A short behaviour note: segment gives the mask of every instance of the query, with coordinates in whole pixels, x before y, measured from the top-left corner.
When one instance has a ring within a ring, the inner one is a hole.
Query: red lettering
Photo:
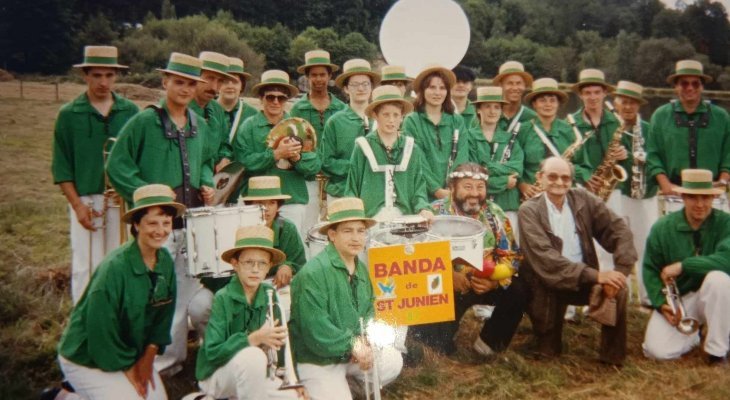
[[[381,263],[376,263],[374,266],[374,276],[377,278],[381,278],[385,276],[387,276],[386,265],[387,264]]]
[[[445,271],[445,266],[443,261],[441,257],[437,257],[434,264],[433,269],[432,271],[435,272],[440,270]]]

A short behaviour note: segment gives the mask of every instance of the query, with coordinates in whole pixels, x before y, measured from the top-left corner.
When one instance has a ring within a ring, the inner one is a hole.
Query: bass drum
[[[450,241],[451,249],[451,260],[458,260],[470,265],[478,270],[482,269],[483,262],[485,227],[481,222],[475,219],[461,216],[437,215],[433,220],[430,229],[426,234],[430,241],[446,240]]]
[[[234,247],[236,232],[239,227],[246,226],[260,225],[264,223],[263,210],[259,205],[248,205],[246,206],[222,207],[218,208],[206,207],[188,209],[185,214],[186,224],[186,236],[187,260],[189,275],[195,277],[224,277],[232,275],[234,271],[232,266],[222,260],[221,255],[225,250]]]

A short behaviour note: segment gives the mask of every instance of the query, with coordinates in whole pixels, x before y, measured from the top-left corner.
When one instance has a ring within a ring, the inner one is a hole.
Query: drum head
[[[378,247],[402,244],[417,243],[424,242],[428,240],[425,234],[416,234],[409,238],[405,236],[393,234],[392,232],[392,228],[382,228],[377,230],[371,231],[370,238],[368,242],[368,247]]]
[[[437,237],[448,238],[469,237],[484,234],[485,228],[482,223],[477,220],[471,218],[458,216],[435,216],[430,230],[430,234]]]

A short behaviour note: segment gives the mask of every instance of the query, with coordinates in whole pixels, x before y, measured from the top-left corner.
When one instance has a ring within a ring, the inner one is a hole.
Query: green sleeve
[[[723,172],[730,172],[730,117],[727,112],[723,112],[725,111],[721,109],[719,113],[723,121],[724,133],[723,131],[721,135],[723,139],[721,157],[718,173]]]
[[[592,176],[596,166],[591,165],[587,151],[585,151],[585,146],[582,146],[574,155],[572,161],[575,167],[576,182],[580,183],[584,183],[588,181]]]
[[[321,169],[321,162],[315,150],[310,152],[302,152],[300,155],[300,160],[293,164],[294,169],[306,178],[312,177],[316,175]],[[272,153],[272,159],[273,157],[273,151]]]
[[[652,115],[646,147],[647,157],[646,167],[645,171],[647,179],[655,179],[656,176],[660,174],[667,174],[665,166],[665,161],[660,151],[664,147],[662,133],[659,126],[660,120],[660,112],[661,108]]]
[[[241,350],[249,346],[248,335],[253,332],[229,332],[228,316],[236,314],[236,310],[226,310],[226,300],[221,295],[224,291],[219,291],[213,302],[209,321],[206,330],[202,350],[206,356],[202,358],[214,368],[202,368],[198,365],[196,370],[204,369],[213,371],[226,364]]]
[[[320,157],[322,161],[322,169],[327,175],[337,177],[346,178],[350,167],[350,159],[339,159],[335,157],[338,149],[337,145],[338,130],[343,128],[346,124],[338,124],[338,118],[332,118],[329,119],[325,125],[322,135],[322,139],[320,148]]]
[[[74,181],[74,174],[73,161],[69,158],[73,156],[73,146],[69,139],[69,132],[67,128],[65,113],[62,109],[55,123],[53,146],[52,171],[55,185],[63,182]]]
[[[140,156],[144,142],[144,133],[141,126],[141,117],[145,113],[140,113],[129,121],[124,127],[120,133],[109,157],[107,161],[106,168],[110,181],[119,195],[130,205],[133,201],[133,194],[136,189],[149,183],[141,179],[141,172],[136,162]]]
[[[252,117],[244,122],[237,132],[233,148],[234,159],[242,163],[247,170],[248,173],[255,174],[263,173],[275,165],[274,154],[273,150],[267,146],[262,149],[262,145],[255,142],[255,137],[254,124],[257,117]]]
[[[500,158],[495,161],[486,163],[489,175],[488,184],[488,191],[491,195],[503,192],[507,190],[507,184],[510,176],[516,174],[518,178],[523,174],[524,151],[516,139],[512,147],[510,159],[505,163],[499,162],[504,151],[506,151],[507,143],[504,144],[502,151],[497,153]]]
[[[367,161],[359,145],[355,144],[351,157],[350,167],[348,170],[347,181],[345,189],[345,196],[361,197],[363,180],[362,179],[365,168],[369,168]]]
[[[692,275],[704,276],[708,273],[715,270],[722,271],[730,275],[730,235],[727,231],[728,227],[723,227],[724,238],[720,241],[715,249],[714,253],[708,255],[694,256],[686,258],[682,261],[682,268],[683,272]]]
[[[652,228],[648,237],[642,265],[642,277],[650,302],[654,308],[658,309],[667,302],[663,293],[662,294],[663,283],[660,276],[661,270],[666,264],[663,250],[662,250],[659,225],[655,224]]]
[[[413,188],[414,186],[414,192],[411,199],[412,209],[417,213],[422,210],[431,210],[430,203],[428,200],[428,196],[426,178],[424,171],[426,161],[426,157],[424,157],[423,153],[417,145],[414,145],[414,155],[416,159],[414,163],[414,167],[419,167],[415,169]]]
[[[294,274],[296,274],[306,262],[304,247],[302,240],[296,229],[295,225],[282,222],[283,226],[282,225],[281,235],[279,238],[280,250],[286,254],[286,260],[283,264],[289,265],[292,269]]]

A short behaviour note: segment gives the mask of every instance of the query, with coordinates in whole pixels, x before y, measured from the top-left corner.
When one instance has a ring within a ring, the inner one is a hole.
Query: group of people
[[[681,60],[668,80],[678,98],[656,110],[649,124],[639,116],[643,87],[625,80],[611,86],[599,69],[584,69],[572,89],[583,106],[564,121],[557,116],[568,95],[553,78],[534,79],[518,61],[504,62],[490,86],[478,87],[472,101],[476,75],[466,67],[429,66],[411,79],[400,66],[385,66],[378,74],[365,59],[348,60],[334,81],[347,98],[345,103],[329,92],[329,83],[339,68],[324,49],[307,52],[298,72],[307,76],[310,90],[286,110],[299,91],[283,70],[266,70],[250,92],[262,102],[260,112],[240,98],[250,77],[242,60],[206,50],[197,57],[174,52],[161,72],[165,98],[142,111],[112,90],[122,66],[115,46],[86,46],[80,69],[88,90],[59,111],[54,134],[52,174],[69,202],[72,251],[72,296],[75,306],[59,346],[59,362],[70,388],[83,398],[167,398],[160,377],[179,373],[186,357],[190,325],[201,340],[195,372],[202,393],[190,398],[351,398],[347,375],[362,382],[370,372],[386,385],[400,374],[405,348],[372,344],[364,328],[374,315],[374,292],[362,255],[370,227],[390,223],[399,216],[418,215],[428,223],[439,215],[467,216],[484,224],[484,264],[508,260],[520,270],[506,282],[493,281],[474,271],[480,267],[453,263],[456,321],[410,327],[408,339],[451,354],[459,320],[473,304],[492,304],[495,308],[474,342],[473,350],[485,357],[507,349],[525,311],[530,317],[539,355],[554,356],[562,351],[562,328],[567,306],[588,304],[588,315],[602,325],[600,361],[620,366],[626,357],[626,316],[629,274],[638,271],[642,303],[654,309],[642,345],[647,357],[675,359],[701,343],[699,333],[681,333],[675,328],[690,316],[705,326],[704,350],[712,364],[726,365],[730,339],[730,321],[722,310],[730,305],[730,216],[719,208],[730,178],[730,118],[725,110],[702,99],[703,85],[711,80],[696,60]],[[264,225],[238,228],[234,247],[223,252],[222,259],[233,266],[234,276],[197,279],[188,272],[183,210],[215,204],[214,174],[237,162],[245,169],[244,180],[227,201],[261,205],[264,210]],[[271,129],[291,117],[305,119],[316,133],[313,149],[293,134],[270,146]],[[307,253],[303,240],[312,229],[327,237],[327,246],[317,254]],[[128,223],[133,238],[113,250],[122,241],[107,234],[117,206],[121,238]],[[657,220],[657,204],[676,203],[679,197],[684,207]],[[276,363],[286,359],[291,351],[295,366],[284,366],[284,391]],[[321,191],[326,192],[326,218],[320,219]],[[679,292],[676,299],[663,293],[672,284]],[[292,382],[286,368],[293,368],[302,386]],[[615,115],[603,102],[613,95]]]

